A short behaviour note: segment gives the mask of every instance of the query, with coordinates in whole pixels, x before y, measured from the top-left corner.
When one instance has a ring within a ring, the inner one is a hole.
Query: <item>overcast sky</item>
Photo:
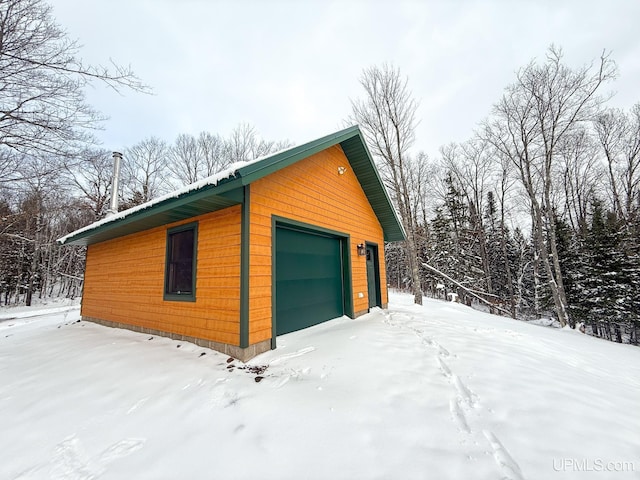
[[[125,92],[123,96],[98,86],[88,91],[88,101],[110,118],[98,135],[106,149],[123,149],[153,134],[171,142],[180,133],[198,133],[203,130],[226,135],[241,122],[251,123],[265,139],[304,142],[340,129],[350,110],[350,99],[363,95],[358,81],[363,68],[389,62],[400,68],[420,106],[416,148],[434,157],[442,144],[469,139],[476,124],[486,116],[506,85],[514,80],[516,71],[534,58],[543,58],[550,43],[563,47],[567,63],[577,66],[590,62],[607,49],[619,66],[619,79],[607,88],[617,92],[611,104],[626,108],[640,100],[640,2],[636,0],[530,1],[504,0],[385,1],[238,0],[234,1],[51,0],[57,20],[82,46],[81,55],[85,62],[130,64],[138,76],[153,88],[154,96]]]

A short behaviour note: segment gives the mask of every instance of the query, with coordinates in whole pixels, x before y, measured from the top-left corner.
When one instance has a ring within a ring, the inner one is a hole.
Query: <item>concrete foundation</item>
[[[149,328],[115,322],[86,316],[82,316],[82,320],[99,324],[108,327],[126,329],[135,332],[166,337],[176,340],[185,341],[196,344],[196,345],[214,350],[237,359],[243,362],[247,361],[254,357],[271,349],[271,339],[267,340],[242,348],[238,346],[226,344],[214,341],[197,338],[189,336],[181,335]]]

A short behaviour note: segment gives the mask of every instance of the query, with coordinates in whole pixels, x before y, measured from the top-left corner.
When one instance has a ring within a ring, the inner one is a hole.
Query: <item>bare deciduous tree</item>
[[[633,106],[629,114],[617,109],[608,109],[598,116],[595,122],[595,126],[599,142],[605,155],[609,180],[609,187],[614,210],[622,220],[623,218],[628,224],[636,207],[634,202],[640,202],[640,103]]]
[[[483,214],[483,203],[491,177],[496,173],[493,169],[493,159],[489,150],[489,144],[480,138],[474,138],[460,145],[452,144],[441,149],[443,168],[453,176],[462,189],[462,193],[466,198],[469,208],[470,219],[472,223],[473,232],[478,241],[478,252],[480,256],[485,280],[485,290],[489,295],[493,293]]]
[[[497,199],[499,211],[500,235],[500,248],[504,261],[508,264],[507,230],[506,217],[511,193],[514,182],[512,174],[512,165],[511,160],[500,155],[500,152],[494,150],[494,158],[499,160],[499,173],[494,178],[494,195]],[[518,306],[521,302],[522,295],[518,294],[518,299],[516,299],[516,292],[514,286],[515,282],[511,270],[508,266],[505,270],[511,316],[516,319]]]
[[[598,149],[592,137],[587,130],[580,128],[566,136],[558,147],[560,175],[563,188],[557,193],[562,197],[557,203],[564,205],[564,211],[574,231],[579,231],[584,229],[587,223],[588,212],[591,201],[598,196],[598,178],[602,172],[599,166]]]
[[[231,162],[228,152],[228,146],[226,141],[219,135],[214,135],[208,132],[203,131],[199,135],[197,139],[199,154],[204,159],[205,175],[209,176],[214,174],[228,166]]]
[[[72,147],[90,140],[89,130],[97,126],[103,118],[85,102],[84,88],[90,81],[99,81],[118,91],[122,88],[131,88],[138,91],[147,91],[146,87],[137,79],[131,70],[114,64],[110,67],[85,65],[78,56],[79,46],[55,21],[49,5],[43,0],[0,0],[0,145],[25,153],[44,152],[60,155],[67,154]]]
[[[105,150],[85,150],[81,155],[74,163],[73,167],[67,167],[66,174],[69,182],[80,195],[81,201],[90,209],[93,214],[93,220],[99,219],[106,213],[109,203],[113,172],[113,164],[111,158],[111,154]]]
[[[409,150],[413,144],[415,137],[417,102],[413,99],[408,87],[408,80],[401,77],[400,70],[388,64],[381,67],[372,67],[364,70],[360,82],[365,91],[364,99],[352,101],[352,113],[350,120],[360,125],[367,142],[378,162],[383,178],[398,208],[401,219],[407,235],[406,246],[415,303],[422,304],[422,293],[416,235],[418,227],[415,212],[412,207],[410,179]]]
[[[227,141],[226,155],[228,163],[242,162],[252,160],[270,154],[287,147],[291,146],[291,142],[285,141],[276,142],[274,141],[267,141],[260,138],[254,127],[246,123],[240,123],[233,131]]]
[[[204,170],[205,162],[198,149],[198,144],[194,136],[187,134],[179,134],[170,150],[170,160],[169,169],[183,185],[191,184],[205,177],[206,176]]]
[[[606,54],[602,55],[597,64],[573,69],[562,63],[562,51],[552,46],[543,65],[533,62],[518,72],[516,82],[508,87],[502,98],[494,108],[494,119],[489,124],[489,138],[499,151],[511,159],[515,165],[531,206],[532,228],[536,249],[546,273],[558,318],[562,326],[570,323],[568,305],[560,263],[555,227],[555,213],[553,196],[556,186],[555,166],[558,160],[558,150],[564,139],[574,131],[577,125],[593,120],[604,100],[596,94],[602,85],[613,78],[616,72],[615,65]]]
[[[122,164],[123,183],[130,198],[135,199],[140,203],[146,202],[166,192],[169,188],[169,182],[167,181],[169,150],[167,143],[159,138],[153,136],[139,142],[126,150]]]
[[[237,126],[228,138],[202,131],[197,138],[188,134],[180,134],[170,149],[169,158],[169,170],[174,173],[180,184],[189,184],[214,174],[234,163],[249,161],[273,153],[278,150],[291,146],[291,142],[285,141],[278,142],[261,140],[254,127],[248,124],[244,123]]]

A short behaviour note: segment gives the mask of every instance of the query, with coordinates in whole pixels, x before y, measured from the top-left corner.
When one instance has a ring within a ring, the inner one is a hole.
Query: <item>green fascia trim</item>
[[[195,302],[196,298],[197,261],[198,239],[198,222],[194,222],[179,226],[166,230],[166,238],[164,278],[163,297],[163,301],[172,301]],[[192,280],[192,290],[190,294],[182,295],[167,293],[168,279],[169,249],[169,236],[172,234],[188,230],[194,230],[194,247],[192,263],[193,267]]]
[[[350,163],[352,168],[366,195],[383,229],[384,240],[389,242],[406,240],[406,234],[394,208],[367,146],[358,129],[358,135],[341,142],[341,146]]]
[[[240,348],[247,348],[249,345],[249,285],[250,263],[250,185],[243,186],[244,198],[241,209],[241,252],[240,275],[241,279],[240,286]]]
[[[70,237],[63,243],[70,244],[87,245],[126,235],[224,208],[243,203],[244,197],[242,187],[301,160],[338,144],[341,146],[369,201],[383,229],[385,241],[400,241],[406,238],[404,231],[380,177],[358,126],[353,126],[297,147],[292,148],[239,168],[233,176],[221,180],[215,185],[210,185],[183,194],[178,197],[168,199],[122,218]]]
[[[276,216],[272,215],[271,220],[271,237],[272,235],[271,244],[272,245],[271,254],[272,275],[271,282],[272,285],[271,290],[271,307],[272,305],[271,314],[272,332],[271,343],[271,350],[276,349],[277,345],[276,339],[277,335],[276,320],[276,281],[277,277],[275,257],[276,259],[276,241],[275,243]]]
[[[239,181],[237,182],[228,181],[222,185],[212,185],[186,193],[178,197],[167,199],[148,208],[137,211],[123,218],[108,222],[96,228],[79,233],[67,239],[64,244],[88,245],[127,235],[226,208],[242,203],[242,187]]]
[[[272,329],[271,348],[275,350],[276,346],[276,272],[275,260],[276,252],[275,231],[278,226],[290,227],[311,233],[318,233],[340,238],[344,241],[345,247],[342,252],[343,272],[344,304],[344,313],[351,318],[355,318],[353,299],[353,290],[351,262],[351,238],[349,234],[306,223],[280,216],[272,215],[271,227],[272,243],[272,287],[271,291],[272,305]]]

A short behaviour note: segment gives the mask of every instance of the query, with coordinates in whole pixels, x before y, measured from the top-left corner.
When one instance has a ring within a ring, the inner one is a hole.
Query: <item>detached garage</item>
[[[375,306],[387,307],[383,242],[404,240],[404,233],[357,126],[255,161],[237,164],[219,174],[142,205],[112,215],[59,239],[60,243],[88,246],[82,309],[83,319],[110,326],[191,341],[245,360],[278,345],[276,337],[345,315],[355,318]]]

